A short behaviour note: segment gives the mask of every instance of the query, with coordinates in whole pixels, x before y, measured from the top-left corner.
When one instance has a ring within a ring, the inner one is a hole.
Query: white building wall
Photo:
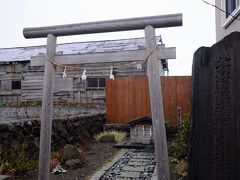
[[[217,9],[215,11],[216,29],[216,39],[217,43],[219,41],[223,38],[228,35],[232,32],[236,31],[240,31],[240,20],[235,20],[233,18],[229,17],[232,20],[228,21],[226,19],[226,14],[223,12]],[[224,4],[225,0],[215,0],[215,5],[220,8],[224,10],[225,10],[225,6]],[[240,15],[239,14],[240,12],[238,12],[237,18],[239,18],[240,19]]]

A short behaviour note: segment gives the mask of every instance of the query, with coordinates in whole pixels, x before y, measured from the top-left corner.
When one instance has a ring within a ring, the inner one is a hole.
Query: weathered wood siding
[[[10,103],[23,100],[24,101],[42,101],[43,81],[44,67],[30,67],[30,57],[38,55],[40,53],[46,53],[45,46],[36,46],[34,47],[14,48],[0,49],[0,102]],[[138,38],[136,39],[132,39],[108,41],[85,42],[81,43],[77,43],[61,44],[57,46],[57,54],[77,54],[102,52],[130,50],[143,49],[145,41],[144,38]],[[80,80],[82,72],[77,71],[67,70],[67,77],[73,79],[73,87],[71,91],[54,92],[54,101],[58,100],[65,102],[69,99],[71,99],[72,103],[105,103],[105,87],[97,88],[88,88],[85,81]],[[145,75],[145,66],[142,70],[138,70],[135,66],[123,69],[115,69],[114,72],[116,76],[141,75]],[[87,77],[108,77],[111,69],[107,70],[97,71],[87,71]],[[21,81],[21,89],[16,90],[12,89],[12,81],[17,81],[15,80]],[[104,63],[100,64],[95,64],[90,66],[98,67],[99,66],[109,66],[114,64],[112,63]],[[54,78],[62,78],[62,69],[59,69]],[[91,65],[82,65],[80,67]],[[122,64],[120,62],[116,64]]]
[[[0,63],[0,103],[4,102],[6,103],[10,103],[15,102],[20,100],[21,93],[21,89],[12,89],[12,81],[21,81],[22,77],[22,72],[26,70],[26,66],[25,68],[26,63],[25,61],[23,62],[20,63],[22,64],[14,63]]]
[[[29,61],[23,62],[19,62],[3,64],[0,65],[0,103],[11,103],[21,101],[40,101],[42,100],[44,67],[31,67]],[[73,82],[73,87],[71,91],[55,91],[53,96],[54,102],[59,99],[62,103],[66,103],[70,98],[72,103],[76,104],[83,103],[92,103],[101,104],[105,103],[105,87],[97,88],[87,88],[86,81],[82,81],[80,77],[81,74],[74,72],[72,74],[71,70],[68,74],[68,78],[72,78]],[[17,81],[21,81],[21,89],[12,89],[12,81]],[[61,81],[62,77],[62,72],[56,72],[55,78]],[[95,73],[94,77],[98,77]]]
[[[148,81],[147,77],[122,77],[120,78],[116,78],[114,81],[108,78],[106,80],[106,105],[107,123],[119,124],[123,124],[135,119],[151,114],[151,108],[150,103]],[[190,112],[191,94],[191,76],[161,76],[162,94],[164,107],[164,111],[165,119],[169,125],[177,125],[177,107],[180,106],[181,107],[182,117]]]
[[[44,66],[31,66],[30,61],[30,57],[39,55],[39,53],[45,53],[46,51],[45,46],[37,46],[33,47],[15,48],[0,49],[0,102],[4,102],[9,103],[19,101],[42,101]],[[61,44],[57,46],[57,53],[55,54],[62,55],[84,54],[87,55],[93,53],[115,52],[119,52],[119,53],[132,50],[141,50],[145,49],[145,38],[137,38],[135,39],[115,40],[77,43]],[[105,87],[91,88],[88,87],[86,81],[81,80],[82,71],[67,69],[67,78],[72,78],[72,91],[62,91],[54,92],[53,99],[54,97],[54,103],[57,99],[62,102],[66,102],[71,99],[71,102],[75,104],[85,103],[104,104],[106,97]],[[114,72],[115,77],[138,76],[146,76],[146,65],[142,65],[142,69],[137,69],[137,64],[127,67],[114,69],[113,74]],[[102,78],[109,77],[110,73],[110,68],[103,70],[87,70],[87,78]],[[112,63],[108,62],[91,64],[81,64],[80,67],[107,67],[128,63],[129,62],[122,62]],[[12,81],[16,80],[21,81],[21,89],[15,90],[12,89]],[[62,68],[58,68],[55,74],[55,78],[61,79],[63,70]],[[160,67],[160,74],[164,75],[161,61],[159,61]],[[141,59],[145,59],[144,55]],[[155,40],[158,41],[159,37]]]

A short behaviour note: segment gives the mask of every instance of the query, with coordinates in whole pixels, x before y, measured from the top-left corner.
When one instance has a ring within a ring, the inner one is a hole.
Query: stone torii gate
[[[146,17],[125,19],[114,20],[94,22],[44,27],[24,28],[23,33],[25,38],[40,38],[47,37],[46,56],[57,63],[66,64],[97,63],[108,59],[113,62],[124,61],[132,61],[133,59],[146,57],[156,46],[155,28],[182,26],[182,14],[169,14],[171,15],[166,15]],[[146,50],[141,52],[139,51],[129,51],[127,55],[123,58],[122,54],[118,55],[113,53],[111,55],[106,53],[102,59],[97,53],[92,55],[84,55],[92,57],[88,59],[82,55],[74,55],[64,56],[64,57],[55,55],[56,51],[56,42],[57,36],[63,36],[83,34],[122,31],[133,30],[137,30],[140,29],[145,29],[145,38]],[[147,63],[147,72],[149,83],[150,96],[155,147],[157,167],[158,179],[163,179],[170,180],[170,175],[169,168],[165,124],[162,99],[161,87],[161,83],[159,79],[159,66],[158,59],[175,58],[175,49],[170,49],[162,47],[151,53]],[[43,89],[42,111],[41,122],[40,145],[39,167],[38,180],[49,180],[49,169],[51,146],[52,115],[53,97],[54,66],[50,61],[45,58],[44,86]],[[44,65],[43,61],[43,57],[35,57],[40,61],[32,61],[31,65]]]

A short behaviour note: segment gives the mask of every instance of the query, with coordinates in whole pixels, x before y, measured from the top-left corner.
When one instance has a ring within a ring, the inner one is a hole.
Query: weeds
[[[148,144],[145,148],[145,151],[150,154],[151,153],[153,152],[152,147],[149,145]]]
[[[61,108],[61,104],[62,104],[60,99],[57,99],[56,101],[57,115],[55,116],[60,116]]]
[[[17,119],[20,119],[24,117],[20,117],[20,114],[23,114],[20,112],[23,112],[24,113],[26,118],[30,118],[30,114],[32,113],[29,113],[29,107],[37,107],[37,105],[38,105],[36,100],[32,101],[33,102],[28,102],[26,99],[25,101],[23,96],[22,99],[24,101],[17,101],[10,104],[10,108],[11,107],[15,108],[14,114],[15,114]],[[34,117],[39,117],[39,116],[38,112],[37,114],[31,116]]]
[[[19,112],[20,112],[21,102],[13,102],[12,104],[11,102],[11,107],[14,107],[15,109],[14,114],[16,115],[17,119],[20,119]]]
[[[190,129],[190,115],[188,115],[183,121],[182,125],[178,127],[178,133],[176,135],[176,140],[168,147],[168,151],[173,154],[174,157],[178,159],[182,159],[186,157],[187,157],[188,149],[188,137]]]
[[[68,112],[70,115],[70,111],[71,105],[73,101],[73,98],[71,93],[68,99],[67,97],[67,102]]]
[[[27,118],[29,118],[30,117],[28,112],[27,101],[25,100],[23,104],[24,110],[24,112]]]
[[[36,155],[33,155],[31,158],[26,152],[28,146],[27,142],[25,142],[20,145],[16,144],[12,149],[6,151],[1,149],[0,152],[0,173],[11,175],[16,174],[22,174],[27,171],[35,168],[37,164],[38,161]]]
[[[56,167],[59,163],[61,151],[63,149],[59,149],[59,151],[53,152],[51,154],[50,164],[50,168],[51,172],[55,167],[56,169]]]
[[[0,103],[0,107],[7,107],[7,104],[5,103]]]
[[[176,171],[180,176],[185,177],[187,176],[187,164],[188,146],[188,141],[190,129],[190,120],[191,118],[189,114],[183,121],[182,125],[178,127],[178,132],[176,136],[176,140],[168,146],[168,151],[171,156],[170,161],[172,163],[177,163],[176,167]]]
[[[0,174],[15,175],[19,175],[23,174],[28,171],[34,169],[38,163],[38,156],[39,144],[37,147],[37,142],[34,142],[34,144],[28,143],[23,135],[21,131],[20,131],[18,135],[17,143],[16,144],[12,146],[10,142],[5,142],[1,144],[0,145]]]

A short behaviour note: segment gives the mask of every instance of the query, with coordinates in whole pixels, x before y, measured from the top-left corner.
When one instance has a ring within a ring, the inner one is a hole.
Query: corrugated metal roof
[[[57,45],[56,51],[57,53],[68,54],[90,53],[97,52],[102,52],[126,50],[132,50],[144,48],[145,40],[144,38],[135,38],[133,39],[111,40],[103,41],[81,42],[73,43],[61,44]],[[30,60],[30,57],[35,56],[36,56],[40,53],[45,53],[46,51],[46,47],[45,45],[43,46],[19,47],[15,48],[6,48],[0,49],[0,62],[4,62],[23,61]],[[159,37],[156,38],[159,39]]]

